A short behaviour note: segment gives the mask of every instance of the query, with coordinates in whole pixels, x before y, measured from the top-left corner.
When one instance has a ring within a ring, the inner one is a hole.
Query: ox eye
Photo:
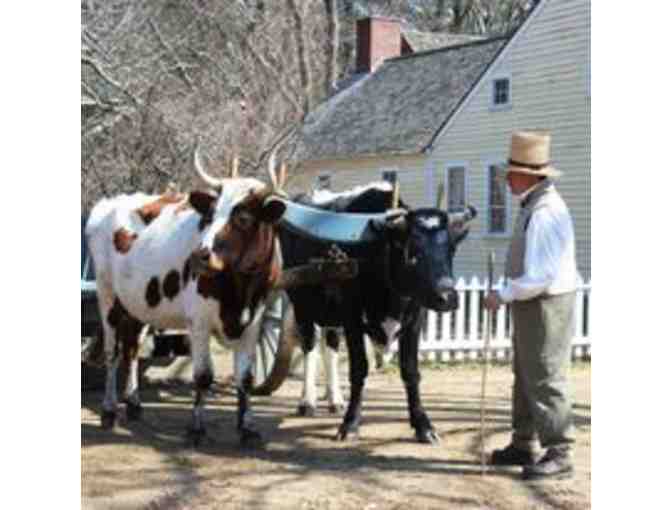
[[[246,211],[239,211],[233,218],[233,222],[236,227],[241,230],[245,231],[250,230],[254,226],[255,220],[254,216],[250,213]]]

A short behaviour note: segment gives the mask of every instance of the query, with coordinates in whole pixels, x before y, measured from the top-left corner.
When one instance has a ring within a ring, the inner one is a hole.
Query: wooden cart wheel
[[[287,333],[287,329],[294,323],[293,316],[293,308],[286,293],[281,291],[271,295],[267,301],[257,344],[255,375],[255,385],[251,391],[252,395],[269,396],[280,387],[289,373],[292,357],[296,343],[296,335]]]

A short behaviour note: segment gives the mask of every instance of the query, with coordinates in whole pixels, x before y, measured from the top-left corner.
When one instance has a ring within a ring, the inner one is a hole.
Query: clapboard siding
[[[501,273],[509,238],[488,236],[485,231],[487,225],[486,210],[487,198],[486,163],[507,158],[510,133],[517,129],[549,129],[552,133],[552,156],[556,167],[565,172],[565,176],[557,181],[557,185],[573,214],[577,244],[577,262],[583,278],[590,278],[590,103],[588,82],[590,41],[590,0],[545,0],[536,14],[493,64],[460,111],[454,116],[434,143],[434,149],[430,157],[434,168],[441,168],[444,161],[462,160],[468,163],[468,201],[478,207],[482,214],[472,229],[472,235],[458,251],[455,264],[456,272],[463,274],[483,274],[487,252],[496,251],[498,273]],[[511,75],[512,108],[501,111],[491,111],[490,103],[492,79],[500,74]],[[512,200],[513,210],[508,220],[511,227],[517,206]]]

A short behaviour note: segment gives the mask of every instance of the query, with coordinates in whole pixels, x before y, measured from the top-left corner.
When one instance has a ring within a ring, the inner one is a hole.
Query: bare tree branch
[[[286,100],[290,102],[296,111],[303,112],[303,107],[291,93],[286,86],[278,77],[281,74],[265,59],[261,53],[257,51],[247,38],[243,38],[241,41],[244,49],[248,51],[253,58],[261,67],[267,77],[271,77],[278,88],[278,90]]]
[[[153,19],[148,19],[148,24],[154,31],[160,44],[173,59],[175,61],[175,65],[174,69],[176,69],[181,77],[186,83],[192,92],[194,91],[194,86],[193,82],[189,77],[186,71],[186,66],[184,66],[174,50],[163,38]]]
[[[303,117],[312,110],[312,98],[313,82],[310,67],[308,66],[305,46],[303,23],[302,15],[298,8],[294,0],[287,0],[287,4],[291,12],[294,22],[294,27],[293,34],[297,48],[297,56],[302,89],[303,89],[302,100],[302,110]]]
[[[333,92],[331,87],[344,71],[354,68],[355,18],[376,13],[405,20],[407,25],[418,30],[446,32],[453,24],[465,32],[490,35],[507,33],[519,24],[535,1],[531,0],[239,0],[232,1],[194,0],[84,0],[81,5],[82,124],[81,131],[82,210],[86,210],[103,196],[125,192],[161,190],[171,180],[185,187],[193,184],[189,153],[194,136],[199,135],[214,165],[223,164],[234,152],[241,160],[241,174],[264,178],[263,162],[276,147],[283,159],[291,156],[296,147],[296,134],[299,120]]]

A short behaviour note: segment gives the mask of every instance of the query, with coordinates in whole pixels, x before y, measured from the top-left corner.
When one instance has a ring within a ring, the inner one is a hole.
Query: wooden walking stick
[[[485,475],[485,405],[486,387],[487,373],[490,345],[492,321],[492,317],[493,311],[487,309],[486,322],[486,326],[482,375],[481,402],[481,475]],[[487,263],[488,265],[488,274],[487,291],[486,296],[492,292],[494,264],[495,256],[494,252],[490,252]]]

